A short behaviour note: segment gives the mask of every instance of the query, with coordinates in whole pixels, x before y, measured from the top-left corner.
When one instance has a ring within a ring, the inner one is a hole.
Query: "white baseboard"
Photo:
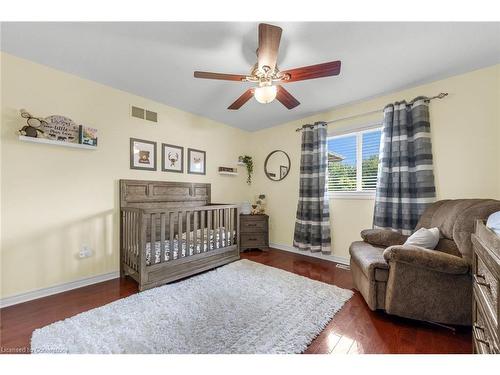
[[[270,243],[269,246],[270,247],[306,256],[317,258],[342,264],[349,265],[349,258],[341,257],[333,255],[326,255],[319,252],[314,253],[307,251],[302,251],[292,246],[283,244],[274,243]]]
[[[119,272],[112,272],[104,274],[86,278],[50,287],[40,289],[0,299],[0,308],[14,305],[40,298],[75,289],[109,280],[114,279],[119,277]]]

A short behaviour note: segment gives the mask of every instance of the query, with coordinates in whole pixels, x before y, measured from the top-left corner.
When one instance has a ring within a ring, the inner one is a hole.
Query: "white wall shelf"
[[[39,143],[67,147],[85,149],[92,150],[96,150],[98,146],[93,146],[89,145],[74,143],[52,140],[44,138],[38,138],[19,135],[19,140],[25,142]]]
[[[221,175],[226,175],[237,176],[238,174],[237,172],[233,172],[219,171],[218,173]]]

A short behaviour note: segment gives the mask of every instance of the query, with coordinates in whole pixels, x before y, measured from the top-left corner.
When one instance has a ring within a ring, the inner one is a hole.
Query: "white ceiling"
[[[343,22],[321,23],[304,22],[296,23],[274,23],[284,28],[278,62],[282,70],[334,60],[342,59],[342,70],[340,76],[290,83],[286,87],[302,104],[290,111],[276,101],[265,106],[252,99],[237,112],[225,109],[252,84],[246,83],[193,79],[193,70],[201,70],[225,73],[247,74],[256,60],[257,32],[258,23],[188,23],[184,22],[138,23],[2,23],[1,47],[3,51],[89,79],[234,126],[252,131],[297,119],[341,105],[483,67],[500,63],[500,23],[361,23]]]

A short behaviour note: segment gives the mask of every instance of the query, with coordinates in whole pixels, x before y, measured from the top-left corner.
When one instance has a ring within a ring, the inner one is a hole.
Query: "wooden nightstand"
[[[240,214],[240,250],[243,251],[247,249],[258,248],[267,248],[269,245],[269,241],[268,216],[264,214],[254,215],[248,215]]]

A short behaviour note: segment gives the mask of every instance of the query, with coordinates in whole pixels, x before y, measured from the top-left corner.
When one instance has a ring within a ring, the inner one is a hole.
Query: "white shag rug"
[[[241,260],[219,268],[182,281],[145,291],[33,331],[31,347],[33,353],[301,353],[322,330],[335,314],[352,295],[351,291],[247,260]]]

